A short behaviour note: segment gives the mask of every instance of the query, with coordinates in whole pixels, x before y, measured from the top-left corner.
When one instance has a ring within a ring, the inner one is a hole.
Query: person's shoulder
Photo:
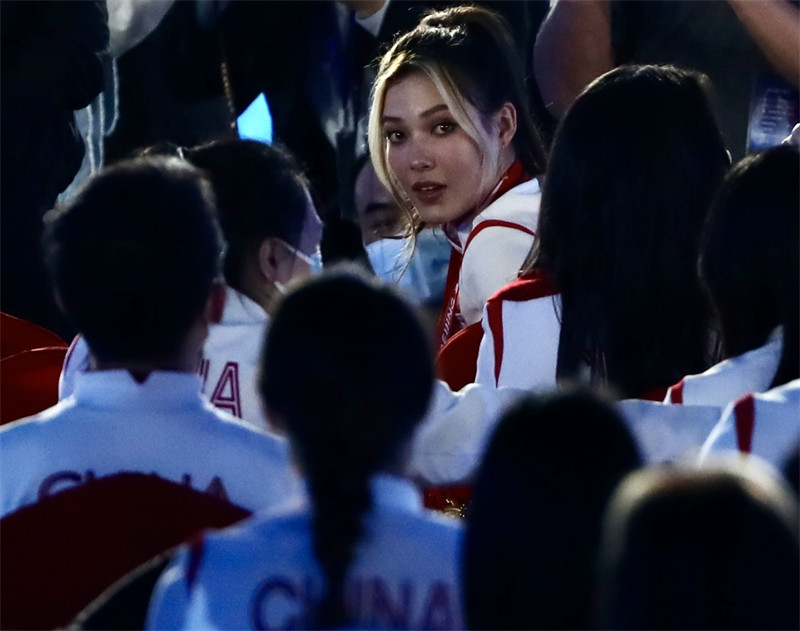
[[[256,562],[263,563],[265,557],[287,561],[298,558],[303,558],[308,554],[312,533],[311,517],[307,504],[298,496],[294,496],[285,502],[269,508],[258,510],[250,517],[224,529],[205,533],[203,543],[204,555],[210,558],[218,556],[226,563],[235,556],[239,555],[242,563]]]
[[[32,436],[57,430],[61,425],[75,418],[75,402],[73,398],[67,398],[48,408],[34,415],[15,420],[0,426],[0,439],[5,445],[14,440],[24,439],[28,436]]]
[[[478,216],[472,230],[478,229],[484,222],[490,222],[487,227],[499,223],[501,227],[514,228],[523,232],[535,232],[537,228],[541,190],[537,179],[533,178],[514,187],[499,197],[486,207]]]
[[[558,295],[559,292],[551,278],[542,272],[532,271],[515,280],[502,288],[489,298],[489,303],[493,304],[505,302],[524,302]]]

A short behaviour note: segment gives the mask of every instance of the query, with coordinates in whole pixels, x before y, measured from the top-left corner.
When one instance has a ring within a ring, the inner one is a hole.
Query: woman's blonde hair
[[[495,12],[481,7],[463,6],[430,13],[414,29],[399,37],[381,59],[372,91],[368,131],[369,148],[376,174],[406,212],[409,232],[416,233],[422,226],[421,219],[388,164],[388,143],[382,131],[381,120],[387,91],[393,84],[414,73],[423,73],[434,85],[456,122],[474,142],[483,160],[483,178],[489,179],[497,176],[499,165],[484,151],[490,140],[487,119],[506,103],[511,103],[517,112],[517,131],[512,142],[516,157],[533,176],[544,172],[545,156],[540,138],[528,110],[521,63],[505,20]]]

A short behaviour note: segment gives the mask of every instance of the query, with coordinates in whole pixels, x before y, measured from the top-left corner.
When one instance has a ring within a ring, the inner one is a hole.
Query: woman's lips
[[[418,200],[425,204],[432,204],[437,202],[443,194],[447,185],[426,181],[417,183],[412,186],[413,191]]]

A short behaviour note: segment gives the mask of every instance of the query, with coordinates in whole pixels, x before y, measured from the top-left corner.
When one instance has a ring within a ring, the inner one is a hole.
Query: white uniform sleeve
[[[698,458],[698,464],[702,467],[707,463],[709,456],[712,452],[727,451],[738,451],[738,447],[735,429],[735,401],[727,405],[720,419],[714,426],[704,442],[701,448]]]
[[[492,432],[503,412],[512,404],[528,393],[524,390],[505,388],[498,389],[477,384],[471,384],[455,393],[443,382],[437,380],[432,405],[426,417],[418,428],[413,439],[411,461],[407,472],[409,476],[426,484],[449,484],[466,481],[476,470]]]
[[[497,291],[517,278],[520,269],[533,243],[533,236],[520,230],[501,226],[491,226],[480,231],[469,244],[465,252],[461,268],[459,295],[459,303],[462,315],[467,325],[479,322],[486,301]]]
[[[482,318],[483,336],[479,350],[477,365],[476,382],[497,387],[511,387],[540,392],[555,389],[560,331],[560,323],[557,310],[560,306],[560,298],[556,296],[548,296],[525,301],[503,301],[501,307],[501,323],[493,323],[486,309]],[[500,357],[496,357],[496,346],[499,336],[502,350]],[[496,374],[496,363],[499,362],[499,370]]]
[[[721,409],[715,406],[699,406],[673,405],[644,400],[629,399],[617,402],[617,408],[640,448],[645,464],[655,464],[697,458],[705,439],[719,420]]]

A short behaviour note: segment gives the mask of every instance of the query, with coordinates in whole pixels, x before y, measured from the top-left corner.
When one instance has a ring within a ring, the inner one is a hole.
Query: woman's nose
[[[429,170],[434,166],[434,162],[433,158],[428,151],[427,152],[424,148],[418,145],[413,150],[410,162],[410,166],[412,170],[419,171]]]

